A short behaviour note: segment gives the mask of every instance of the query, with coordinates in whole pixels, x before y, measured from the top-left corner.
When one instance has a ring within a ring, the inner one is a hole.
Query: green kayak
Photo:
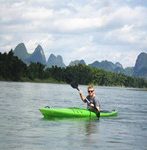
[[[54,108],[44,107],[39,109],[42,114],[43,114],[44,118],[48,119],[61,118],[97,118],[96,113],[90,111],[86,109],[80,108],[74,108],[76,107],[68,108]],[[100,112],[100,117],[104,117],[117,116],[117,112],[116,110],[108,111],[104,110]]]

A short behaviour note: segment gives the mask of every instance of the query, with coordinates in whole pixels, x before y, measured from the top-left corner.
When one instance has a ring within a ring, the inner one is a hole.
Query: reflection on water
[[[89,120],[89,121],[85,123],[85,132],[87,136],[91,136],[90,135],[98,132],[98,126],[99,120]]]

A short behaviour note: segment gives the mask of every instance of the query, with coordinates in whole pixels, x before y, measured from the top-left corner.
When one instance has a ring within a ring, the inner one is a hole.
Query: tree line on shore
[[[9,81],[32,81],[32,82],[36,81],[36,79],[42,82],[46,81],[47,82],[69,83],[73,81],[75,81],[79,83],[79,84],[83,84],[85,85],[91,83],[102,86],[119,86],[132,87],[147,88],[147,81],[141,78],[132,77],[121,74],[109,72],[103,70],[90,67],[86,65],[81,65],[69,66],[65,68],[58,67],[56,66],[52,66],[52,68],[46,68],[46,66],[42,64],[38,63],[32,63],[28,65],[27,65],[21,61],[18,57],[14,56],[12,49],[9,53],[3,53],[5,54],[0,53],[0,80]]]

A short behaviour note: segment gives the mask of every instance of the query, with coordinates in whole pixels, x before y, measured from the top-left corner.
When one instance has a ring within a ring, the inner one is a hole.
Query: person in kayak
[[[81,90],[79,90],[80,97],[83,102],[86,103],[87,103],[87,109],[96,113],[97,117],[101,116],[100,115],[100,104],[96,97],[95,90],[94,91],[94,86],[93,85],[89,85],[87,89],[88,91],[88,95],[86,97],[83,95]]]

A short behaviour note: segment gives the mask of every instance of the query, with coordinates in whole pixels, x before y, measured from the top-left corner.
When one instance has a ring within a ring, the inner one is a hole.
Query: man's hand
[[[96,106],[98,107],[96,107],[99,112],[100,112],[100,107]]]
[[[79,94],[82,95],[82,91],[80,90],[79,89]]]
[[[94,107],[94,104],[90,103],[90,106],[93,107]]]

